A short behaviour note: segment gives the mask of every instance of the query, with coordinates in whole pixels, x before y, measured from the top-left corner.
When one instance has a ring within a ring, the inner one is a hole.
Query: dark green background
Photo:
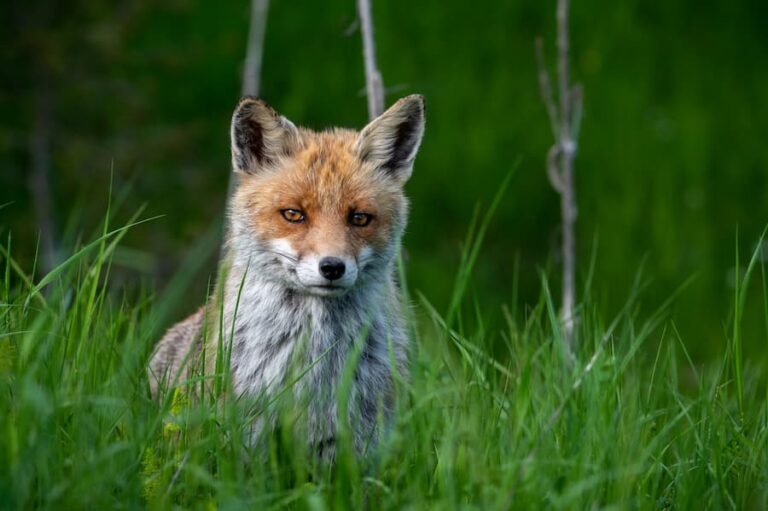
[[[642,297],[646,308],[656,306],[691,275],[698,276],[673,305],[676,326],[696,357],[721,355],[733,290],[737,228],[743,264],[768,220],[768,4],[762,1],[651,1],[572,0],[573,75],[584,87],[585,107],[576,172],[579,213],[577,238],[581,279],[596,245],[595,301],[608,313],[619,310],[643,261],[651,284]],[[250,3],[175,1],[10,2],[0,17],[0,203],[14,202],[0,212],[0,225],[14,234],[14,252],[29,269],[37,232],[27,183],[33,95],[43,81],[53,90],[53,177],[57,224],[68,244],[95,229],[105,210],[112,167],[116,196],[127,192],[120,219],[147,203],[146,215],[162,214],[166,217],[136,229],[127,240],[114,276],[124,282],[166,282],[202,233],[221,220],[229,171],[228,120],[238,97]],[[476,205],[487,205],[518,157],[521,162],[491,226],[472,287],[491,322],[500,317],[501,303],[511,303],[515,257],[519,258],[519,311],[539,297],[539,268],[550,269],[557,288],[559,199],[546,180],[543,160],[552,138],[538,91],[533,39],[543,34],[552,64],[555,1],[527,0],[496,2],[373,0],[379,62],[391,103],[400,96],[417,91],[427,96],[428,129],[408,191],[414,205],[406,241],[410,284],[442,309],[447,303],[463,240]],[[366,120],[360,33],[344,34],[355,19],[355,1],[273,0],[269,9],[261,95],[296,123],[316,128],[338,125],[361,127]],[[746,317],[747,358],[766,354],[761,295],[754,290]],[[179,315],[203,300],[208,273],[202,272]]]

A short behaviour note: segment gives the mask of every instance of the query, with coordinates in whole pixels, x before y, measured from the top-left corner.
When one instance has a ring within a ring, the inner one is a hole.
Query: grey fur
[[[172,383],[180,373],[183,364],[188,356],[196,351],[196,345],[201,338],[201,331],[203,324],[206,307],[202,307],[194,313],[168,330],[156,347],[149,366],[149,377],[150,389],[153,397],[157,397],[161,382],[168,384]]]

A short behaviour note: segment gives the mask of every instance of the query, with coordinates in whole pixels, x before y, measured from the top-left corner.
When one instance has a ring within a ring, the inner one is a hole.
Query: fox
[[[228,347],[228,367],[232,392],[239,397],[272,396],[285,386],[297,356],[307,370],[292,388],[306,397],[307,440],[309,448],[333,460],[340,421],[347,419],[358,454],[378,442],[381,427],[392,418],[396,376],[408,381],[410,341],[406,325],[406,308],[395,269],[410,207],[403,188],[411,176],[425,128],[425,103],[422,95],[403,97],[359,131],[337,128],[316,131],[298,127],[262,100],[249,95],[241,99],[233,112],[230,129],[232,166],[237,182],[229,204],[220,278],[215,291],[223,302],[214,300],[168,330],[157,345],[148,365],[151,395],[157,399],[161,389],[180,380],[184,370],[204,351],[206,376],[216,371],[211,361],[221,338]],[[358,355],[348,398],[347,417],[339,417],[337,390],[352,353]],[[259,432],[265,425],[254,425]]]

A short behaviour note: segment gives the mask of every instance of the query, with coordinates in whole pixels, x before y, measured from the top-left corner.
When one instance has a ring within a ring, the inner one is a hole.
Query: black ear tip
[[[404,97],[398,101],[409,110],[407,110],[412,114],[416,114],[419,115],[424,116],[425,112],[425,97],[421,94],[413,94]]]
[[[417,104],[423,108],[425,105],[425,96],[421,94],[414,94],[407,96],[403,99],[407,101],[412,102]]]
[[[418,94],[417,93],[417,98],[420,104],[422,115],[425,115],[426,111],[426,100],[424,95]]]
[[[249,95],[244,95],[239,99],[237,104],[236,109],[239,109],[244,106],[249,105],[264,103],[262,100],[255,96]]]
[[[273,114],[275,111],[265,100],[253,95],[245,95],[240,98],[235,109],[235,113],[242,112],[252,112],[258,109],[264,110]]]

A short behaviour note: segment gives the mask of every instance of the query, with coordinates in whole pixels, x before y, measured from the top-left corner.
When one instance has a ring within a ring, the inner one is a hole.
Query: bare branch
[[[554,144],[547,153],[547,171],[549,180],[551,185],[558,193],[563,194],[563,184],[560,174],[559,176],[558,159],[560,155],[560,148],[559,144]]]
[[[345,30],[344,29],[343,35],[346,37],[351,37],[358,30],[360,26],[360,22],[359,18],[355,18]]]
[[[543,41],[541,37],[537,37],[535,46],[538,70],[540,93],[547,109],[553,135],[557,141],[558,137],[558,127],[559,123],[557,109],[554,99],[550,76],[546,66],[544,55]]]
[[[571,120],[569,73],[569,49],[568,26],[568,17],[569,5],[568,0],[558,0],[557,7],[557,33],[558,61],[558,75],[560,110],[561,132],[561,144],[570,139],[570,134],[568,127]]]
[[[370,0],[358,0],[358,12],[363,42],[363,54],[365,67],[366,85],[368,104],[369,119],[373,119],[379,116],[384,110],[384,88],[382,76],[377,67]]]
[[[572,351],[573,334],[575,322],[575,240],[574,229],[577,213],[573,174],[573,164],[577,150],[577,143],[582,115],[582,91],[580,85],[570,86],[570,54],[568,24],[569,0],[557,0],[557,47],[558,93],[559,105],[554,102],[551,81],[545,64],[542,38],[536,39],[536,54],[539,70],[539,84],[550,122],[555,142],[547,155],[547,172],[550,183],[561,196],[563,282],[562,287],[561,319],[563,323],[565,340],[568,350]]]
[[[247,44],[246,57],[244,63],[242,89],[243,95],[249,95],[258,96],[260,87],[260,83],[263,55],[263,44],[266,28],[266,22],[269,0],[252,0],[251,5],[251,10],[250,23]]]

